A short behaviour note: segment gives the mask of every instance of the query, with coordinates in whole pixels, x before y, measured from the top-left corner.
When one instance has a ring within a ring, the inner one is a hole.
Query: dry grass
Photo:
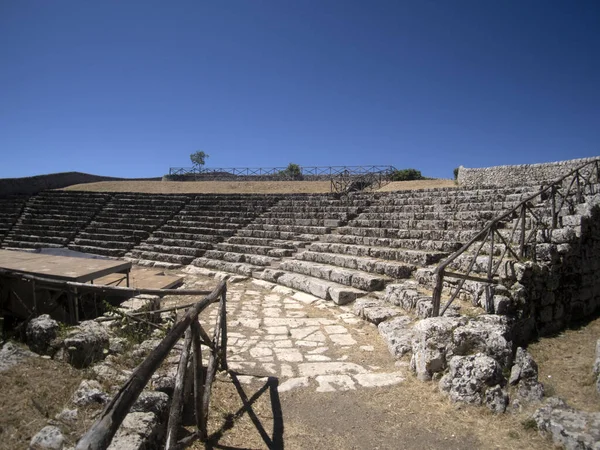
[[[457,186],[454,180],[444,179],[432,179],[430,180],[422,180],[404,181],[392,182],[378,190],[380,192],[388,192],[408,190],[412,190],[432,188],[436,188],[455,187]]]
[[[34,357],[0,374],[0,449],[9,450],[27,448],[31,438],[65,407],[69,407],[69,401],[82,379],[82,373],[65,364],[50,360]]]
[[[62,190],[70,190],[100,192],[131,192],[155,194],[206,194],[210,193],[227,194],[241,193],[264,194],[318,193],[329,193],[331,185],[329,181],[256,181],[250,182],[216,181],[180,182],[168,181],[109,181],[93,183],[80,184],[67,187]]]
[[[250,181],[246,182],[226,181],[209,181],[187,182],[163,181],[108,181],[102,182],[73,185],[62,190],[90,191],[95,192],[133,192],[155,194],[204,194],[213,193],[226,194],[241,193],[264,194],[321,193],[327,193],[331,191],[330,181]],[[383,187],[378,191],[385,192],[430,188],[451,187],[456,186],[453,180],[436,179],[434,180],[421,180],[397,182],[393,182]]]
[[[545,386],[547,395],[555,395],[564,399],[572,406],[579,409],[590,411],[598,411],[600,407],[600,394],[596,391],[594,378],[592,372],[595,356],[596,341],[600,338],[600,318],[596,318],[583,327],[575,329],[566,330],[555,337],[543,338],[529,346],[529,350],[539,367],[539,379]]]

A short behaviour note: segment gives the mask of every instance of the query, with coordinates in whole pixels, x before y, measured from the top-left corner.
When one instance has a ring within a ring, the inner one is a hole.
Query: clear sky
[[[130,177],[162,176],[170,166],[190,166],[189,154],[201,149],[209,154],[206,167],[284,166],[291,162],[303,165],[391,164],[399,168],[417,168],[428,176],[452,178],[452,168],[541,162],[600,155],[600,0],[503,0],[391,0],[321,0],[127,1],[0,0],[0,177],[16,177],[63,171]]]

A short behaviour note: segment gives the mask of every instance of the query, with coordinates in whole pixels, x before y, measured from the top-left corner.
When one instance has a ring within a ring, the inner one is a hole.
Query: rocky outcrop
[[[58,322],[51,318],[47,313],[31,320],[27,326],[26,333],[27,343],[31,350],[39,354],[51,354],[52,342],[57,338],[59,327]]]
[[[62,450],[64,447],[65,439],[60,429],[55,426],[46,426],[35,435],[30,442],[29,447],[30,450]]]
[[[80,407],[96,404],[105,404],[110,399],[107,393],[103,391],[102,387],[98,381],[94,380],[83,380],[78,388],[73,395],[72,400],[73,404]]]
[[[400,358],[411,351],[413,334],[412,327],[412,321],[410,317],[406,316],[400,316],[387,321],[383,322],[378,325],[378,329],[379,333],[386,343],[391,354],[396,358]]]
[[[563,400],[553,397],[548,399],[545,405],[534,413],[533,417],[541,434],[549,437],[553,440],[554,444],[562,446],[568,450],[600,450],[600,412],[588,412],[575,410],[567,405]]]
[[[486,404],[494,412],[504,412],[508,403],[508,394],[501,388],[504,381],[501,367],[494,359],[481,353],[469,356],[455,356],[450,359],[448,373],[442,377],[439,383],[440,390],[448,394],[452,402],[461,402],[476,405]]]
[[[541,401],[544,395],[544,387],[538,380],[538,366],[529,353],[523,348],[519,347],[516,353],[514,363],[510,372],[509,384],[517,386],[517,394],[520,399],[527,402]]]
[[[3,372],[29,358],[37,356],[36,354],[26,349],[19,346],[12,342],[6,342],[0,349],[0,372]]]
[[[109,336],[105,328],[97,322],[93,321],[84,321],[78,326],[70,330],[64,341],[65,350],[67,361],[76,368],[85,368],[95,362],[103,359],[105,355],[105,351],[109,346]]]

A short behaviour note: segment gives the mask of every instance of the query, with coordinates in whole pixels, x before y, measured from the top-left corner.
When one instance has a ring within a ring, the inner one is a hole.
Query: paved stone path
[[[229,368],[239,373],[238,379],[245,384],[269,376],[279,377],[279,392],[300,388],[308,388],[323,392],[392,385],[402,382],[406,375],[407,363],[394,361],[378,334],[375,326],[353,315],[351,306],[341,307],[308,294],[259,280],[228,283],[228,356]],[[201,322],[208,331],[216,319],[217,307],[213,304],[207,313],[201,314]],[[186,287],[198,286],[198,277],[186,276]]]

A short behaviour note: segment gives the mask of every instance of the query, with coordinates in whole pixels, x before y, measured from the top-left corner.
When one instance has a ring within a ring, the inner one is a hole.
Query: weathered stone
[[[0,349],[0,372],[3,372],[18,364],[27,359],[32,357],[36,357],[37,355],[29,350],[21,347],[12,342],[6,342]]]
[[[446,353],[452,354],[454,347],[452,340],[452,334],[455,329],[466,322],[466,319],[443,317],[426,318],[420,321],[413,327],[413,332],[411,368],[420,380],[430,380],[434,373],[442,372],[446,367]]]
[[[500,385],[496,385],[486,390],[484,400],[484,404],[491,410],[496,413],[505,413],[509,400],[508,394]]]
[[[157,436],[160,431],[160,425],[157,417],[154,413],[134,412],[130,412],[124,419],[119,429],[113,438],[108,450],[143,450],[151,447],[157,440]]]
[[[73,403],[78,406],[85,406],[93,404],[103,404],[108,402],[109,398],[108,394],[102,390],[102,388],[99,382],[95,380],[83,380],[73,395],[72,400]]]
[[[29,449],[34,450],[63,450],[65,439],[60,429],[54,426],[46,426],[35,435],[31,440],[29,445]]]
[[[413,334],[411,327],[410,328],[411,320],[409,316],[400,316],[388,321],[380,323],[378,326],[378,331],[386,343],[391,354],[396,358],[400,358],[411,351]]]
[[[441,390],[448,393],[452,401],[478,405],[482,403],[485,398],[487,390],[491,387],[501,383],[503,380],[501,367],[495,360],[488,356],[481,353],[475,355],[465,356],[455,356],[450,359],[448,373],[441,378],[439,385]],[[491,404],[498,404],[498,393],[493,391],[490,395],[490,400]]]
[[[138,398],[130,410],[130,412],[147,412],[154,413],[158,418],[162,417],[166,414],[169,401],[169,397],[166,393],[158,391],[143,391]]]
[[[51,354],[51,343],[57,336],[59,328],[58,322],[52,319],[47,313],[31,320],[27,326],[26,333],[27,343],[31,350],[39,354]]]
[[[519,347],[516,352],[515,359],[511,371],[509,382],[513,386],[523,379],[533,379],[537,380],[538,374],[538,368],[537,364],[526,350],[521,347]]]
[[[517,387],[517,393],[518,397],[524,401],[528,402],[532,402],[541,401],[544,396],[544,386],[535,379],[529,378],[525,378],[520,381]]]
[[[95,362],[103,359],[105,355],[103,351],[109,347],[109,337],[107,332],[103,326],[94,321],[85,321],[70,331],[64,341],[68,362],[75,367],[80,368],[85,368]]]
[[[472,319],[466,324],[455,329],[453,333],[454,349],[454,354],[459,355],[467,355],[479,352],[486,354],[496,360],[503,367],[509,367],[512,356],[512,344],[510,338],[510,329],[507,318],[503,316],[491,315],[483,315]]]
[[[55,416],[56,420],[58,420],[61,422],[68,424],[72,424],[76,422],[78,418],[78,410],[76,409],[71,409],[65,408],[59,413]]]
[[[119,337],[111,337],[109,340],[109,350],[111,354],[121,354],[125,352],[128,346],[128,342],[127,339]]]
[[[539,409],[534,413],[533,417],[541,434],[551,437],[555,445],[563,446],[568,450],[596,450],[600,449],[600,412],[586,412],[576,410],[570,407],[563,401],[557,398],[550,398],[543,407]]]

